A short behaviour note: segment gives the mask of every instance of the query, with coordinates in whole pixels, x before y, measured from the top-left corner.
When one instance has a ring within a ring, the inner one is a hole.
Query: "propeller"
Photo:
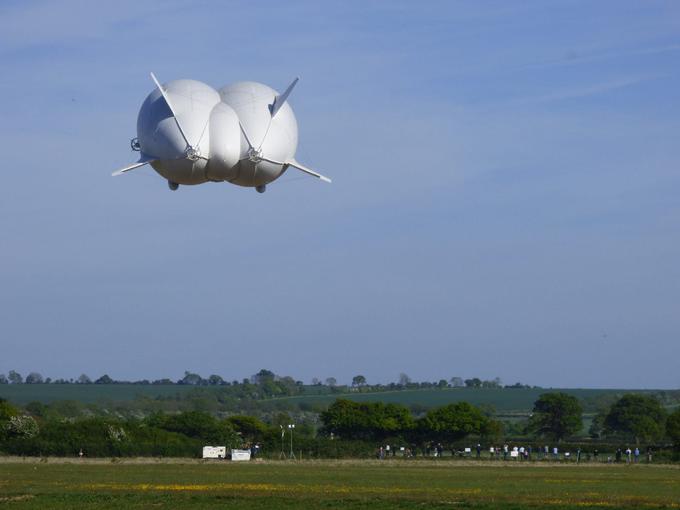
[[[289,167],[293,167],[309,175],[316,177],[325,182],[332,183],[331,179],[320,174],[306,167],[293,159],[282,162],[265,157],[262,153],[262,147],[270,130],[271,124],[274,118],[280,109],[285,103],[288,97],[299,80],[297,76],[282,94],[277,95],[268,107],[270,112],[270,117],[268,125],[262,140],[257,149],[253,145],[242,123],[239,121],[240,128],[248,145],[248,149],[246,157],[241,160],[249,160],[256,164],[263,161],[282,166],[284,170]]]
[[[186,148],[183,157],[192,161],[195,161],[199,159],[202,159],[209,160],[200,154],[199,145],[208,124],[208,121],[207,121],[195,146],[190,143],[184,130],[181,125],[179,119],[167,93],[160,84],[153,72],[151,72],[150,75],[165,101],[171,112],[182,137],[186,144]]]
[[[202,131],[198,142],[195,146],[190,143],[184,130],[177,116],[169,97],[167,93],[163,88],[153,72],[151,72],[150,76],[158,89],[171,112],[180,133],[186,145],[184,153],[180,156],[173,159],[187,159],[191,161],[195,161],[199,159],[203,159],[207,161],[208,159],[200,154],[199,145],[208,124],[207,122]],[[112,176],[118,176],[162,158],[146,154],[142,152],[138,161],[112,173]],[[139,150],[139,148],[135,149],[133,146],[133,150]]]

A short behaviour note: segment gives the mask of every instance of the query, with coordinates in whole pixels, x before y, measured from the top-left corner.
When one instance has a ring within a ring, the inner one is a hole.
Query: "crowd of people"
[[[602,455],[597,448],[584,453],[579,446],[573,451],[561,451],[559,447],[546,445],[538,448],[530,446],[510,446],[506,443],[501,446],[490,445],[487,449],[479,443],[474,447],[451,449],[451,456],[456,457],[470,458],[475,457],[479,459],[527,461],[531,460],[574,461],[578,463],[582,461],[617,463],[625,462],[631,464],[641,462],[642,452],[639,447],[631,448],[617,448],[614,454]],[[399,456],[407,458],[415,457],[418,449],[407,447],[395,447],[388,444],[377,448],[376,457],[381,460],[386,458]],[[422,452],[422,456],[436,458],[445,456],[445,449],[441,443],[434,443],[427,446]],[[653,455],[652,448],[648,447],[646,451],[646,461],[651,464]]]

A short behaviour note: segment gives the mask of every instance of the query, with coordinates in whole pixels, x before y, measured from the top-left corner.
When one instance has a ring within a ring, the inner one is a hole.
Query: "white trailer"
[[[226,458],[226,446],[204,446],[203,449],[202,455],[204,459],[222,459]]]
[[[232,449],[231,452],[231,460],[234,461],[249,461],[251,458],[251,454],[250,450]]]

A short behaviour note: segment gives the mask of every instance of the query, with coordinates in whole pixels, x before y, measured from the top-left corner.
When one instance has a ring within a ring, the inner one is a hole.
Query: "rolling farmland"
[[[659,393],[653,390],[595,389],[504,388],[469,388],[423,389],[365,392],[352,391],[345,393],[330,392],[324,387],[306,386],[302,395],[274,398],[265,401],[286,403],[295,406],[304,406],[325,407],[339,397],[361,402],[377,401],[429,408],[462,401],[466,401],[477,406],[490,406],[500,413],[525,412],[529,411],[540,394],[550,391],[561,391],[577,397],[583,402],[585,411],[593,411],[594,401],[603,398],[616,398],[627,392],[646,393]],[[105,404],[113,402],[129,402],[139,398],[154,399],[185,398],[197,389],[209,395],[223,392],[223,387],[180,385],[146,385],[124,384],[36,384],[0,385],[0,397],[20,405],[35,401],[46,403],[62,400],[70,400],[88,404]],[[677,400],[677,392],[668,392]]]
[[[87,404],[94,403],[101,403],[109,401],[129,401],[141,396],[152,398],[161,397],[169,397],[186,394],[194,388],[193,386],[175,385],[148,385],[126,384],[19,384],[17,385],[0,385],[0,397],[20,405],[34,401],[49,403],[60,400],[71,400]]]

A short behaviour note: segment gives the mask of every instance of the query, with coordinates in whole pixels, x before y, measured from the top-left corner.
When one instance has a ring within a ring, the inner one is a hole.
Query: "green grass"
[[[369,392],[365,393],[353,392],[344,394],[306,395],[279,398],[274,400],[284,400],[292,402],[326,405],[331,403],[337,398],[345,398],[355,401],[377,401],[401,404],[409,406],[415,404],[427,407],[434,407],[462,401],[466,401],[474,405],[490,405],[500,412],[517,411],[530,411],[539,395],[551,391],[562,391],[583,400],[595,399],[604,396],[610,396],[621,395],[628,392],[645,393],[653,392],[653,390],[588,389],[541,389],[529,388],[507,389],[476,389],[472,388],[456,389],[439,389],[407,390],[381,392]]]
[[[18,385],[0,385],[0,397],[17,404],[24,405],[32,401],[36,401],[44,403],[49,403],[59,400],[70,400],[88,404],[109,401],[130,401],[139,396],[154,397],[169,397],[179,394],[184,394],[192,390],[194,386],[172,385],[143,385],[125,384],[105,385],[85,384],[20,384]]]
[[[79,462],[64,464],[29,462],[0,463],[0,506],[14,509],[61,508],[97,509],[104,508],[232,508],[245,509],[268,508],[448,508],[455,507],[488,509],[547,508],[680,508],[680,470],[674,467],[605,465],[591,466],[521,465],[442,461],[341,461],[221,463],[178,462],[154,463],[147,460],[141,463]]]
[[[528,412],[539,395],[548,391],[562,391],[575,396],[582,400],[586,411],[593,410],[591,403],[599,398],[619,396],[627,392],[646,393],[655,392],[653,390],[589,389],[536,389],[532,388],[510,389],[430,389],[375,392],[352,392],[343,394],[329,393],[325,387],[307,386],[304,395],[272,399],[268,402],[283,401],[293,404],[309,404],[326,406],[338,398],[346,398],[357,401],[378,401],[408,405],[420,405],[428,408],[463,401],[467,401],[474,405],[486,405],[491,406],[501,413],[516,412]],[[144,385],[122,384],[111,385],[79,384],[22,384],[20,385],[0,385],[0,397],[20,405],[33,401],[49,403],[59,400],[71,400],[86,404],[131,401],[140,396],[151,398],[185,395],[197,387],[178,385]],[[199,387],[206,391],[220,391],[221,388]]]

